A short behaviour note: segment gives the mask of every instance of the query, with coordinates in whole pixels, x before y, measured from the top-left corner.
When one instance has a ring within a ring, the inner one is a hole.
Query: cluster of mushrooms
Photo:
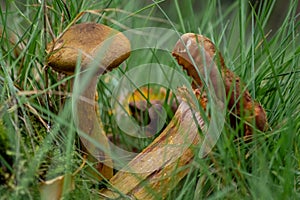
[[[113,167],[114,163],[107,150],[104,152],[95,146],[85,137],[80,137],[82,144],[88,148],[87,153],[92,155],[98,160],[99,164],[97,169],[103,176],[109,180],[111,187],[101,190],[102,197],[117,198],[123,195],[138,199],[149,199],[164,198],[189,171],[186,167],[176,172],[177,168],[183,167],[192,161],[195,153],[189,148],[185,148],[180,157],[173,156],[179,153],[174,150],[167,150],[162,160],[160,148],[169,143],[174,143],[183,144],[187,137],[192,145],[197,145],[201,140],[198,131],[197,124],[203,124],[200,114],[196,112],[196,120],[199,122],[195,122],[195,114],[187,103],[183,101],[178,107],[173,120],[167,126],[153,142],[132,160],[128,164],[127,168],[133,171],[121,170],[113,175]],[[96,140],[100,145],[109,150],[109,145],[107,137],[104,131],[99,131],[101,124],[98,117],[94,111],[96,106],[95,99],[97,82],[100,75],[117,67],[130,56],[130,41],[121,33],[107,26],[96,23],[80,23],[72,26],[59,37],[48,45],[48,57],[47,64],[56,71],[70,75],[75,73],[76,67],[80,61],[80,71],[83,72],[88,69],[90,63],[95,62],[98,52],[102,51],[97,70],[91,78],[86,84],[86,89],[81,92],[82,98],[77,101],[77,123],[80,130]],[[243,88],[239,78],[231,71],[226,67],[223,59],[220,53],[216,53],[215,45],[206,37],[192,33],[187,33],[182,35],[175,45],[172,54],[187,73],[194,81],[192,85],[194,91],[199,91],[203,84],[199,75],[205,67],[200,51],[200,45],[205,51],[206,61],[215,62],[212,58],[216,57],[220,65],[221,73],[226,94],[229,98],[227,110],[232,112],[232,117],[236,118],[247,115],[245,126],[245,135],[250,136],[253,131],[252,121],[257,130],[265,131],[267,127],[267,120],[265,112],[261,105],[252,100],[248,91]],[[204,95],[200,95],[199,100],[201,106],[205,108],[207,101]],[[179,122],[184,127],[189,127],[186,132],[182,132],[174,124]],[[111,37],[112,39],[108,48],[103,42]],[[139,174],[134,172],[143,169]],[[148,185],[143,184],[146,180]],[[88,104],[86,99],[90,100]],[[212,71],[212,79],[214,79]]]

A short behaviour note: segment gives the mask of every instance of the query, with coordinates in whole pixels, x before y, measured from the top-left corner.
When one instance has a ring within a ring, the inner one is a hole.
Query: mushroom
[[[245,116],[246,121],[251,124],[254,119],[257,128],[261,131],[265,131],[267,127],[267,119],[265,111],[260,104],[252,100],[249,92],[245,88],[239,77],[227,68],[221,53],[216,54],[215,45],[205,36],[192,33],[186,33],[178,40],[173,50],[173,55],[177,60],[179,65],[181,65],[194,80],[193,88],[200,86],[202,88],[203,84],[199,74],[205,77],[205,70],[210,71],[209,77],[216,91],[218,88],[218,79],[216,79],[216,71],[214,71],[219,69],[210,66],[217,64],[220,64],[220,68],[227,97],[230,96],[228,106],[228,110],[233,110],[233,113],[230,119],[235,120],[236,116],[240,117]],[[252,133],[252,128],[246,124],[245,127],[245,135],[249,137]],[[213,60],[214,57],[216,61]],[[232,124],[234,126],[233,121]]]
[[[75,122],[77,123],[79,130],[96,140],[101,146],[107,150],[105,153],[84,137],[80,135],[80,139],[87,151],[97,159],[100,163],[97,168],[107,179],[113,176],[112,161],[109,155],[109,146],[107,137],[102,129],[95,110],[96,106],[95,99],[96,93],[97,95],[96,87],[100,74],[117,67],[130,55],[130,42],[123,34],[105,25],[94,23],[81,23],[72,26],[57,39],[49,44],[47,48],[49,54],[47,62],[50,67],[57,71],[69,75],[74,74],[77,62],[81,56],[80,80],[84,76],[85,72],[93,62],[98,61],[99,50],[100,51],[101,59],[97,65],[97,70],[88,81],[86,88],[80,93],[81,97],[77,100],[76,105],[77,112]]]
[[[17,58],[19,57],[21,53],[24,48],[24,44],[22,41],[18,40],[18,36],[12,31],[6,27],[5,28],[0,25],[0,41],[6,41],[1,43],[1,48],[4,52],[8,53],[7,52],[11,51],[11,49],[13,49],[12,54],[15,58]]]

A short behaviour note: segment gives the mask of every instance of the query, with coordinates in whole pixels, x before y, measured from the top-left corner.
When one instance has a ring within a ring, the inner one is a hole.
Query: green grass
[[[39,199],[38,184],[42,179],[46,180],[74,172],[82,163],[79,141],[74,125],[70,119],[72,115],[70,96],[64,94],[70,83],[69,78],[45,68],[46,58],[45,46],[53,37],[58,35],[76,19],[82,11],[87,13],[79,18],[79,22],[93,21],[105,24],[121,31],[131,28],[154,27],[164,27],[180,32],[196,32],[207,36],[216,44],[223,55],[227,66],[242,78],[254,98],[262,104],[266,111],[270,127],[268,131],[264,133],[257,131],[252,141],[247,143],[238,137],[240,131],[232,129],[227,122],[221,136],[212,152],[204,160],[197,157],[189,166],[192,170],[168,196],[167,199],[300,199],[300,46],[300,13],[296,11],[298,1],[286,1],[287,7],[282,21],[272,20],[272,14],[280,2],[272,1],[263,1],[258,5],[252,7],[247,1],[239,0],[227,4],[220,0],[206,1],[202,0],[170,1],[84,1],[47,1],[47,21],[46,23],[44,7],[36,1],[6,1],[6,8],[1,7],[0,20],[2,31],[0,57],[0,186],[0,199]],[[133,66],[155,60],[160,63],[171,63],[169,54],[165,52],[140,50],[132,53],[125,66],[107,75],[98,86],[99,91],[103,91],[99,97],[100,104],[107,105],[116,80],[110,77],[119,77]],[[75,177],[75,189],[71,194],[66,192],[65,199],[92,199],[97,197],[97,191],[100,185],[85,167]],[[102,112],[101,116],[106,129],[115,134],[120,133],[109,112]],[[12,32],[17,36],[14,44],[8,38]],[[123,140],[130,147],[131,139],[125,136]],[[139,141],[138,147],[147,145],[149,141]]]

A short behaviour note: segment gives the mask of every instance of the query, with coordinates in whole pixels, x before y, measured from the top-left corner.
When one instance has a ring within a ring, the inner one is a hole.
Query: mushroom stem
[[[161,134],[146,148],[139,154],[125,167],[110,179],[113,188],[108,189],[104,189],[100,192],[103,197],[117,199],[127,197],[135,199],[146,199],[150,200],[159,199],[165,199],[169,192],[190,172],[191,168],[186,166],[193,161],[195,154],[195,147],[199,146],[203,140],[203,139],[198,132],[199,128],[203,131],[207,129],[206,125],[201,117],[199,112],[195,112],[189,105],[188,103],[183,101],[179,106],[174,117]]]
[[[91,154],[93,156],[100,162],[96,168],[104,177],[109,178],[111,177],[113,172],[112,167],[112,161],[109,155],[110,150],[109,149],[108,140],[102,128],[97,116],[95,109],[96,105],[95,101],[96,89],[98,78],[103,72],[111,70],[119,66],[130,54],[130,43],[126,36],[116,30],[104,25],[95,23],[81,23],[72,26],[59,37],[48,45],[48,65],[58,72],[62,72],[66,74],[73,74],[77,65],[78,57],[82,58],[80,73],[78,77],[80,84],[76,84],[73,88],[73,93],[76,92],[79,94],[79,98],[75,98],[75,117],[78,118],[74,120],[78,126],[79,132],[84,133],[79,136],[87,153]],[[82,82],[87,82],[86,88],[76,87],[78,86],[82,86]],[[89,70],[92,66],[95,70],[91,75]]]
[[[102,126],[94,109],[97,108],[97,103],[95,100],[95,94],[97,93],[96,89],[98,80],[98,76],[93,76],[89,81],[83,91],[79,96],[79,97],[76,101],[76,112],[77,110],[76,120],[79,130],[88,135],[89,139],[87,137],[83,136],[80,137],[82,143],[89,153],[95,157],[98,161],[102,161],[96,167],[102,174],[105,178],[109,178],[113,176],[113,163],[111,158],[109,155],[109,149],[110,149],[107,136],[103,130]],[[100,145],[96,146],[91,140],[96,140],[94,141]],[[79,77],[80,79],[84,77]]]

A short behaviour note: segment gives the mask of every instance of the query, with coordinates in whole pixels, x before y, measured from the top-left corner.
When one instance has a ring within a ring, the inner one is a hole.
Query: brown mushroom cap
[[[90,61],[96,56],[97,50],[99,50],[103,44],[108,38],[113,38],[108,45],[108,42],[105,46],[106,49],[101,60],[101,65],[107,67],[106,69],[109,70],[116,67],[128,57],[130,53],[130,43],[128,39],[121,33],[107,26],[101,24],[93,23],[83,23],[71,26],[63,35],[54,41],[47,45],[47,50],[49,54],[48,61],[48,65],[58,72],[62,72],[68,74],[73,74],[75,70],[76,64],[79,56],[81,56],[81,60],[86,63]]]
[[[185,59],[186,62],[191,62],[190,58],[186,50],[189,50],[189,52],[194,59],[195,59],[195,63],[201,63],[196,61],[202,58],[198,56],[202,54],[200,54],[199,47],[202,47],[205,51],[206,52],[208,57],[212,58],[216,55],[216,51],[215,46],[212,41],[208,38],[202,35],[193,33],[187,33],[182,35],[180,39],[176,43],[172,53],[178,60],[178,58]],[[219,52],[218,58],[222,68],[226,68],[222,55]]]
[[[175,45],[174,50],[173,48],[173,53],[175,56],[179,56],[186,59],[190,61],[190,59],[188,55],[187,50],[189,50],[191,54],[191,56],[195,58],[198,57],[199,53],[200,53],[198,49],[199,46],[202,46],[209,55],[211,57],[213,57],[214,56],[216,51],[215,52],[214,44],[206,37],[205,36],[193,33],[186,33],[181,36],[181,40],[180,38]]]
[[[215,65],[215,57],[216,51],[213,43],[209,39],[202,35],[198,35],[194,33],[187,33],[182,35],[175,45],[175,46],[172,52],[173,56],[177,59],[179,65],[180,65],[187,71],[188,75],[192,77],[198,85],[198,86],[202,87],[202,82],[199,73],[203,76],[206,76],[205,67],[210,73],[210,77],[215,87],[217,88],[218,76],[218,69]],[[221,66],[224,67],[224,61],[220,55]],[[192,86],[196,87],[195,85]]]
[[[8,42],[7,43],[5,42],[0,48],[6,52],[7,52],[11,49],[9,48],[13,48],[13,54],[16,58],[17,57],[21,54],[22,49],[24,49],[24,45],[22,41],[18,41],[18,38],[16,34],[12,31],[5,29],[0,25],[0,40],[4,40]]]

